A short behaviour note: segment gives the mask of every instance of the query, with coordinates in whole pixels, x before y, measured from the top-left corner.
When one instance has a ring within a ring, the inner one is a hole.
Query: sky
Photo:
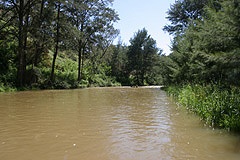
[[[175,0],[114,0],[113,7],[118,14],[121,19],[114,25],[116,29],[120,29],[120,35],[121,39],[126,45],[130,45],[129,41],[134,35],[138,30],[142,30],[145,27],[148,33],[152,38],[156,40],[157,44],[157,47],[163,49],[163,53],[170,54],[170,47],[171,43],[169,34],[162,30],[165,25],[171,23],[164,17],[167,17],[167,12],[170,7],[170,4],[174,4]],[[114,43],[117,43],[119,38],[117,38]]]

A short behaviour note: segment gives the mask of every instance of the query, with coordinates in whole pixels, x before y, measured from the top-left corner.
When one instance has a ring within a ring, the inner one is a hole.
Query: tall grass
[[[175,98],[180,105],[186,107],[190,111],[195,113],[200,116],[202,120],[203,120],[209,125],[213,127],[225,128],[225,129],[233,131],[240,131],[240,89],[235,87],[224,87],[219,84],[193,84],[195,85],[187,84],[189,85],[174,86],[170,86],[166,88],[167,93]]]

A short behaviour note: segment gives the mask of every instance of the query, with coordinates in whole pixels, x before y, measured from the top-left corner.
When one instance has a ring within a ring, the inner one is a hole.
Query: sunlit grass
[[[195,113],[210,126],[224,128],[233,131],[240,131],[240,89],[235,87],[223,87],[218,84],[211,84],[205,85],[196,84],[192,85],[188,84],[189,85],[170,86],[166,88],[167,93],[176,98],[177,102],[182,106],[186,107],[190,111]]]

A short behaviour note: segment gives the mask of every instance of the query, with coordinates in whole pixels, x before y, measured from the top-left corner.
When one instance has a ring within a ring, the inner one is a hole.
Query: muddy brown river
[[[0,160],[189,160],[240,160],[240,136],[228,133],[222,130],[217,130],[204,126],[197,116],[188,113],[183,109],[179,108],[165,93],[159,89],[137,88],[90,88],[86,89],[73,90],[39,91],[33,91],[9,93],[0,93]]]

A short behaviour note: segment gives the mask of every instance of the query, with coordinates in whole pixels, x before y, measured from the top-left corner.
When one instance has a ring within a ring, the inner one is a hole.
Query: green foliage
[[[196,20],[202,20],[207,14],[205,8],[207,5],[214,9],[216,11],[220,10],[222,6],[221,5],[219,0],[178,0],[173,4],[171,5],[169,10],[167,12],[168,16],[166,18],[172,23],[169,25],[165,25],[163,29],[171,34],[174,34],[175,36],[181,34],[186,30],[188,29],[190,25],[195,24],[196,24]]]
[[[240,50],[239,35],[239,20],[240,2],[236,0],[227,0],[220,3],[220,7],[216,9],[216,5],[212,5],[209,3],[204,6],[204,15],[192,21],[191,17],[186,19],[190,20],[186,23],[179,21],[177,22],[186,27],[177,34],[175,34],[174,40],[172,46],[172,53],[168,56],[161,56],[161,60],[163,64],[163,75],[165,84],[173,84],[166,88],[168,93],[174,96],[178,102],[179,105],[184,106],[189,110],[197,114],[210,126],[223,128],[235,131],[240,131],[240,91],[238,87],[232,87],[240,85],[239,81],[240,65],[239,56]],[[204,82],[204,84],[199,84],[194,82]],[[182,19],[177,15],[176,20]],[[183,8],[179,10],[184,10],[187,8]],[[180,8],[174,8],[177,10]],[[213,82],[219,82],[217,84]]]
[[[147,30],[144,28],[143,30],[139,30],[135,35],[130,41],[131,44],[127,53],[128,63],[127,65],[128,69],[128,73],[133,77],[135,82],[134,83],[138,85],[144,85],[144,81],[146,80],[146,75],[151,72],[154,65],[153,66],[156,54],[157,55],[158,50],[156,46],[156,41],[148,35]]]
[[[239,39],[240,31],[239,27],[240,21],[240,5],[238,0],[226,0],[221,3],[209,0],[208,3],[202,3],[204,12],[199,16],[195,18],[185,17],[189,20],[186,28],[177,34],[174,35],[174,39],[172,45],[172,53],[167,57],[162,57],[162,61],[165,66],[163,75],[165,83],[179,83],[201,81],[209,82],[214,81],[218,81],[220,80],[225,83],[229,83],[235,85],[240,85],[238,80],[240,77],[240,46]],[[181,1],[177,1],[175,5],[172,6],[172,12],[179,9],[182,10],[186,9],[188,13],[187,8],[176,8],[178,3],[184,3],[189,0],[185,0]],[[180,14],[176,19],[171,20],[174,25],[176,20],[181,20]],[[186,22],[178,21],[177,23],[184,25]],[[197,12],[199,8],[196,8],[196,14]]]
[[[99,64],[99,65],[95,67],[95,71],[93,73],[93,66],[88,64],[86,66],[86,70],[84,75],[83,76],[88,82],[88,86],[97,86],[101,87],[108,86],[120,86],[121,84],[117,82],[115,77],[111,76],[109,76],[112,70],[110,66],[107,66],[107,65],[103,63],[104,64]]]
[[[201,18],[204,14],[204,10],[203,10],[205,6],[209,1],[209,0],[179,0],[170,6],[170,8],[167,13],[169,15],[166,17],[171,23],[171,25],[168,25],[164,26],[164,30],[169,32],[171,34],[176,33],[174,34],[178,34],[182,32],[186,29],[188,28],[189,24],[190,23],[197,19]]]
[[[123,85],[130,85],[129,76],[127,72],[127,62],[128,64],[127,58],[127,54],[128,50],[127,46],[122,45],[122,44],[120,41],[116,46],[112,46],[112,53],[110,59],[109,65],[111,66],[111,71],[110,75],[117,78],[115,79]]]
[[[100,81],[108,81],[99,83],[99,85],[114,85],[116,80],[107,76],[111,72],[109,64],[104,67],[97,67],[108,60],[105,56],[112,42],[119,32],[113,27],[113,23],[119,20],[117,13],[111,8],[112,0],[82,1],[72,0],[68,1],[39,0],[26,2],[21,0],[16,3],[10,0],[2,0],[0,4],[1,9],[0,14],[1,18],[0,23],[0,82],[3,86],[7,86],[11,85],[15,86],[18,84],[20,88],[76,88],[90,85],[88,80],[96,74],[108,77],[97,78],[93,83]],[[89,60],[92,61],[91,65],[94,73],[87,70]],[[49,71],[52,64],[53,66],[53,72]],[[56,60],[56,64],[50,62],[54,60]],[[80,75],[80,71],[83,76],[81,79]],[[62,56],[56,59],[57,55]],[[52,51],[56,54],[54,55]],[[52,75],[50,80],[50,75]],[[56,70],[54,71],[55,66]]]
[[[0,80],[2,91],[7,89],[2,89],[5,88],[12,88],[11,86],[15,84],[16,76],[16,53],[17,46],[13,36],[10,34],[8,33],[11,32],[15,29],[12,27],[7,27],[2,29],[1,28],[0,41]],[[0,22],[0,26],[1,26],[5,23],[1,18]],[[3,87],[3,84],[7,84],[5,85]]]
[[[89,82],[90,82],[89,86],[92,87],[102,87],[117,86],[121,86],[121,84],[116,81],[116,78],[104,75],[96,74],[90,77],[89,78]]]
[[[240,131],[240,89],[235,87],[227,88],[221,84],[215,84],[213,83],[208,85],[204,84],[200,84],[190,85],[189,84],[180,86],[169,86],[166,90],[168,94],[174,96],[178,103],[182,106],[186,107],[190,111],[195,113],[200,116],[202,120],[203,120],[210,126],[223,128],[234,131]]]
[[[13,63],[15,59],[15,52],[14,54],[16,47],[16,45],[15,44],[11,42],[7,42],[2,40],[0,40],[0,75],[5,74],[10,70],[12,66],[10,66],[12,62]]]
[[[17,91],[17,88],[13,86],[10,84],[5,85],[4,83],[0,83],[0,92],[10,92]]]

